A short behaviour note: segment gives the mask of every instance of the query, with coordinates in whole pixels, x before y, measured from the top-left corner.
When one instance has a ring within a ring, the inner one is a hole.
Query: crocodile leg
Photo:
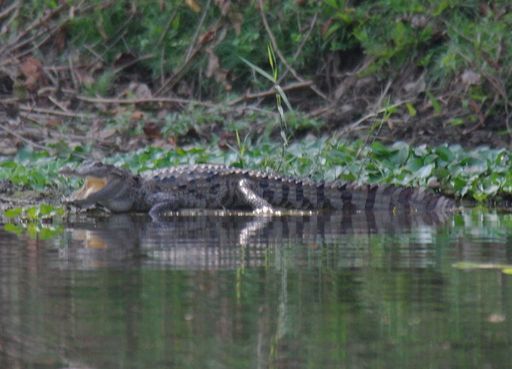
[[[241,179],[238,183],[238,189],[241,195],[243,201],[252,207],[255,213],[272,213],[274,210],[272,206],[264,199],[258,195],[251,189],[249,181],[245,179]]]
[[[262,230],[269,224],[273,217],[257,217],[251,221],[240,231],[238,239],[239,245],[243,247],[249,246],[252,238],[254,243],[254,237],[256,237],[258,232]]]
[[[154,221],[160,219],[165,212],[179,210],[181,206],[179,201],[175,197],[171,195],[159,192],[147,198],[148,203],[153,204],[149,210],[149,214]]]

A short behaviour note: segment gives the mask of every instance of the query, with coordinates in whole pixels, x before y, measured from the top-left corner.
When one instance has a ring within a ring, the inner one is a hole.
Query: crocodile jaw
[[[81,177],[85,179],[84,185],[80,189],[73,193],[68,197],[63,199],[64,203],[84,208],[99,204],[114,212],[123,212],[131,210],[134,202],[138,194],[134,176],[129,171],[107,164],[103,164],[100,162],[94,162],[90,163],[86,163],[76,169],[65,167],[60,170],[60,174],[67,176],[77,177]]]
[[[134,187],[133,179],[129,178],[107,177],[85,176],[85,180],[84,184],[81,188],[62,200],[66,204],[82,208],[87,208],[96,205],[100,205],[108,209],[113,212],[124,212],[132,210],[133,205],[136,200],[137,193]]]
[[[107,178],[103,178],[91,176],[87,176],[83,185],[80,189],[74,192],[68,197],[65,198],[64,201],[66,203],[84,206],[93,205],[95,202],[88,202],[88,199],[91,195],[100,191],[107,186],[108,182]]]

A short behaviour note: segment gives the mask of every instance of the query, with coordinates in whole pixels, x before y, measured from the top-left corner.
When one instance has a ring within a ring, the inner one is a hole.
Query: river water
[[[42,233],[0,231],[0,368],[391,368],[486,368],[512,368],[512,215],[472,210],[449,215],[387,214],[334,214],[257,217],[246,215],[192,214],[177,215],[162,222],[152,222],[145,216],[118,216],[71,219],[54,237],[42,240]]]

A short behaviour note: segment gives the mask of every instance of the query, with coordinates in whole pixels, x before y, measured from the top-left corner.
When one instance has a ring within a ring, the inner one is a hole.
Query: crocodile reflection
[[[147,216],[122,214],[98,219],[87,218],[68,224],[65,238],[59,242],[60,261],[65,266],[88,268],[117,265],[128,266],[152,265],[189,269],[225,269],[261,266],[268,262],[270,254],[283,247],[301,245],[301,249],[316,250],[322,247],[342,246],[365,242],[371,237],[399,235],[402,241],[418,244],[432,241],[438,226],[446,221],[446,217],[433,214],[396,214],[374,212],[348,213],[339,212],[285,216],[256,216],[249,213],[242,215],[207,213],[196,214],[183,213],[168,217],[165,222],[151,222]]]

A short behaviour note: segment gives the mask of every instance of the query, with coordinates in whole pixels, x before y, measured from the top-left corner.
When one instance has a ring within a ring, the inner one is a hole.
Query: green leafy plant
[[[42,203],[34,206],[24,207],[19,207],[8,209],[3,212],[3,217],[9,221],[4,224],[4,230],[19,235],[26,233],[33,239],[50,239],[63,232],[63,227],[54,221],[60,221],[65,214],[64,208],[59,206],[55,206],[48,204]]]
[[[64,216],[65,212],[64,208],[58,206],[54,206],[49,204],[42,203],[36,206],[26,207],[18,207],[5,210],[3,215],[7,218],[13,220],[27,221],[29,222],[45,220],[51,220],[56,217],[60,217]]]
[[[30,222],[28,223],[8,223],[4,224],[4,230],[8,232],[13,233],[20,236],[26,233],[32,239],[39,239],[44,240],[53,238],[58,235],[63,233],[64,229],[63,226],[59,225],[55,226],[50,224],[46,224],[34,222]]]

